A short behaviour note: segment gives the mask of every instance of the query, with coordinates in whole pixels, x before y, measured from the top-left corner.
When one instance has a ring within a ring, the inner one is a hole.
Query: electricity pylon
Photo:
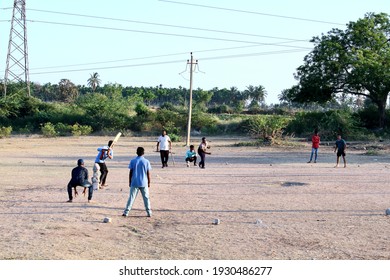
[[[27,33],[26,18],[26,8],[25,10],[26,0],[15,0],[14,3],[9,40],[5,74],[4,83],[4,96],[6,96],[7,83],[15,81],[27,84],[26,85],[27,91],[27,95],[30,96],[29,64],[28,61]]]

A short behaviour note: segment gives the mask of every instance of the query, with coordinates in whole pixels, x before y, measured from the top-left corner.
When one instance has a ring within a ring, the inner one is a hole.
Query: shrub
[[[55,130],[59,136],[66,136],[70,134],[72,127],[69,125],[61,123],[57,123],[57,125],[56,123],[54,127],[55,129]]]
[[[19,128],[18,132],[22,134],[31,134],[34,129],[33,125],[29,124],[26,124],[24,127],[20,128]]]
[[[279,116],[262,115],[260,116],[256,116],[247,120],[244,125],[249,135],[251,136],[272,144],[276,139],[281,138],[283,133],[284,129],[290,121],[289,117]]]
[[[48,122],[49,123],[45,123],[41,128],[41,131],[44,137],[56,137],[57,135],[57,131],[56,133],[55,127],[52,123]]]
[[[309,137],[317,127],[322,140],[334,140],[339,132],[344,137],[350,140],[360,138],[364,134],[368,134],[366,129],[359,127],[359,122],[353,113],[348,109],[344,109],[342,110],[331,110],[324,112],[301,112],[296,114],[294,119],[289,124],[286,129],[286,132],[292,134],[303,137]]]
[[[333,110],[324,113],[324,117],[322,123],[322,136],[327,139],[335,139],[336,135],[340,133],[343,137],[347,137],[351,139],[351,137],[357,129],[357,121],[353,116],[351,110]]]
[[[290,134],[294,134],[300,136],[313,133],[314,129],[318,128],[318,129],[322,131],[322,126],[324,114],[323,112],[298,112],[286,128],[286,132]]]
[[[217,124],[217,120],[214,116],[207,114],[204,113],[200,111],[195,111],[192,116],[192,127],[199,131],[200,131],[204,128],[209,129],[215,128],[216,124]]]
[[[89,135],[93,130],[91,126],[85,125],[80,125],[77,123],[72,126],[71,125],[72,135],[74,136]]]
[[[0,126],[0,138],[5,138],[10,136],[12,131],[12,127],[10,126],[6,127],[2,126],[1,128]]]
[[[182,141],[182,137],[180,135],[174,134],[169,134],[169,136],[172,142],[180,142]]]

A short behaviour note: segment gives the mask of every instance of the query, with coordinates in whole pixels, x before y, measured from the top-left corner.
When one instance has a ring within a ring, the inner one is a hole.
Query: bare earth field
[[[94,192],[93,203],[87,204],[87,197],[79,196],[71,203],[67,203],[66,186],[78,158],[84,158],[91,175],[97,147],[107,144],[109,137],[86,137],[48,138],[19,136],[0,140],[0,145],[3,156],[1,167],[2,183],[0,189],[0,260],[193,260],[290,260],[332,260],[390,260],[390,216],[385,216],[385,210],[390,207],[390,153],[386,149],[369,156],[361,149],[347,149],[348,168],[334,168],[336,156],[330,146],[321,146],[318,163],[307,164],[311,148],[307,142],[296,148],[235,147],[231,144],[249,140],[234,138],[210,138],[212,155],[207,156],[205,170],[192,166],[188,169],[184,163],[185,143],[174,143],[175,166],[171,160],[168,168],[161,169],[158,153],[154,152],[157,136],[149,138],[122,137],[114,149],[114,159],[108,162],[108,187]],[[153,217],[147,219],[140,194],[128,218],[120,216],[128,198],[128,164],[138,146],[145,146],[145,156],[152,164],[151,198]],[[112,218],[112,223],[102,223],[105,217]],[[213,219],[220,219],[220,225],[212,225]],[[200,137],[191,139],[196,146],[200,141]]]

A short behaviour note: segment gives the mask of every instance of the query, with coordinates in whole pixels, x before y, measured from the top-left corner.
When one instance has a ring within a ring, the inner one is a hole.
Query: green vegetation
[[[346,30],[333,29],[326,34],[312,39],[315,47],[304,59],[304,64],[297,69],[296,77],[299,84],[284,92],[280,97],[284,100],[292,103],[296,102],[300,103],[315,102],[324,103],[332,100],[339,95],[342,99],[347,95],[366,99],[375,104],[378,112],[377,126],[384,129],[386,122],[386,106],[390,88],[390,16],[384,13],[377,14],[369,13],[364,18],[357,21],[348,23]]]
[[[339,132],[347,140],[370,140],[390,138],[389,116],[390,112],[386,108],[390,87],[390,17],[386,14],[368,14],[362,19],[348,24],[346,30],[332,29],[328,34],[313,38],[314,48],[305,58],[302,66],[298,67],[295,76],[299,84],[283,91],[279,96],[280,104],[268,106],[264,103],[267,92],[263,86],[248,86],[245,90],[241,91],[234,87],[221,89],[204,90],[199,88],[193,91],[192,129],[203,135],[232,134],[250,135],[256,140],[255,144],[278,144],[285,136],[307,138],[318,128],[322,140],[333,141]],[[87,135],[93,133],[105,134],[120,131],[129,134],[158,134],[163,129],[167,130],[173,141],[180,141],[187,131],[189,95],[189,90],[184,88],[165,88],[161,85],[154,87],[124,87],[119,84],[109,84],[101,85],[100,75],[95,72],[87,80],[88,86],[77,86],[67,79],[60,80],[58,84],[31,84],[31,97],[28,98],[24,83],[12,83],[7,86],[7,96],[0,97],[0,137],[8,137],[11,133],[40,133],[46,137]]]
[[[64,102],[62,97],[57,101],[45,101],[35,97],[27,97],[20,89],[0,99],[0,115],[1,137],[8,137],[11,132],[24,134],[39,133],[46,137],[87,135],[93,133],[105,134],[120,131],[128,134],[132,133],[145,135],[158,134],[163,128],[167,130],[173,141],[182,141],[187,129],[188,108],[184,105],[175,104],[169,100],[177,97],[177,89],[159,89],[154,95],[154,99],[143,100],[133,87],[130,95],[128,89],[117,85],[104,85],[105,92],[99,87],[83,94],[78,93],[77,98],[71,102]],[[317,107],[313,109],[288,107],[283,105],[269,106],[260,103],[255,112],[248,99],[236,101],[240,104],[244,103],[249,105],[243,107],[239,113],[216,113],[215,108],[228,105],[230,109],[240,107],[229,100],[229,105],[225,104],[218,105],[217,101],[212,101],[214,94],[206,94],[202,92],[202,98],[195,99],[192,117],[192,129],[206,135],[231,134],[249,135],[255,139],[256,144],[277,144],[284,136],[309,138],[316,127],[320,132],[322,140],[334,140],[337,133],[341,133],[347,140],[373,140],[377,137],[388,138],[390,129],[386,126],[380,130],[376,129],[375,125],[378,114],[377,108],[371,103],[361,109],[352,108],[341,102],[331,104],[331,108]],[[163,100],[160,106],[155,100]],[[187,90],[180,89],[185,94]],[[164,93],[164,98],[158,95]],[[145,92],[144,87],[139,90]]]
[[[12,131],[12,127],[6,127],[2,126],[4,127],[0,127],[0,138],[5,138],[10,136]]]

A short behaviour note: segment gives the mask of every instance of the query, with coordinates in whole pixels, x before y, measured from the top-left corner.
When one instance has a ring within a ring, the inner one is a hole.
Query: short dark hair
[[[108,147],[112,147],[111,146],[113,142],[113,140],[110,140],[108,143]]]
[[[194,145],[190,145],[190,149],[193,149],[194,147]]]
[[[82,159],[78,159],[77,164],[79,166],[83,165],[84,164],[84,160]]]
[[[144,155],[144,148],[142,147],[138,147],[136,152],[138,156],[140,156]]]

